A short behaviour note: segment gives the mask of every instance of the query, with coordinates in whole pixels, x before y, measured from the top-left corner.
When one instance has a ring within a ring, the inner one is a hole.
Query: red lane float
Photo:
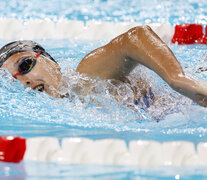
[[[175,30],[174,35],[171,41],[172,43],[176,43],[176,41],[179,45],[182,44],[207,44],[207,27],[205,30],[205,36],[203,33],[203,26],[199,24],[180,24],[182,25],[177,25],[175,26]]]
[[[205,28],[205,35],[203,39],[203,44],[207,44],[207,25]]]
[[[15,163],[19,162],[23,159],[25,151],[26,151],[26,139],[20,137],[10,136],[3,136],[1,137],[0,138],[0,161],[9,162],[13,162]]]

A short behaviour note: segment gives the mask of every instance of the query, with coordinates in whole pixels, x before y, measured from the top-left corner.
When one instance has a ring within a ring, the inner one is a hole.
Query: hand
[[[196,102],[200,105],[206,107],[207,107],[207,86],[206,82],[200,82],[191,78],[184,76],[178,77],[180,78],[175,79],[171,85],[172,88],[178,92],[188,97]],[[206,86],[203,85],[206,84]]]

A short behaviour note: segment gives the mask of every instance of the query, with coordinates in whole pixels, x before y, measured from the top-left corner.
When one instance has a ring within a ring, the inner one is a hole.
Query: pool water
[[[82,103],[75,94],[72,102],[70,98],[59,99],[55,99],[44,93],[37,92],[25,87],[19,82],[13,79],[7,71],[0,69],[0,118],[1,122],[0,131],[0,135],[17,135],[25,137],[50,136],[61,139],[65,137],[86,137],[92,139],[115,138],[122,139],[128,142],[135,139],[150,140],[155,140],[161,142],[176,140],[181,140],[190,141],[196,144],[202,141],[206,141],[207,133],[207,127],[206,123],[207,117],[206,108],[201,107],[196,104],[187,98],[180,95],[174,91],[160,78],[152,72],[141,66],[132,71],[132,76],[146,78],[152,87],[154,94],[162,99],[169,99],[168,104],[164,101],[159,101],[148,108],[143,108],[140,106],[129,109],[126,101],[117,102],[106,92],[110,82],[97,79],[95,79],[95,85],[96,93],[91,95],[96,98],[102,103],[102,107],[98,107],[92,103]],[[49,1],[5,1],[0,1],[0,13],[1,17],[12,18],[19,18],[26,20],[33,18],[49,18],[55,21],[62,18],[85,21],[90,20],[96,20],[117,22],[124,21],[132,21],[144,24],[154,22],[165,23],[169,22],[173,25],[178,23],[189,22],[206,24],[206,5],[205,1],[162,1],[162,5],[156,0],[147,2],[143,1],[125,1],[121,0],[117,1],[98,0],[78,1],[60,1],[55,0]],[[0,163],[0,177],[14,179],[50,179],[85,178],[91,179],[95,178],[110,179],[128,179],[132,178],[139,179],[162,179],[169,178],[176,179],[177,174],[183,179],[206,178],[206,172],[205,168],[193,167],[189,169],[181,168],[172,168],[142,169],[135,167],[92,166],[70,165],[62,165],[50,163],[23,162],[19,164]],[[58,40],[49,39],[43,40],[35,40],[40,43],[59,63],[65,76],[69,79],[71,84],[71,74],[81,60],[87,53],[96,48],[107,43],[107,41],[87,41],[70,39]],[[207,49],[205,45],[187,45],[180,46],[169,44],[170,47],[175,54],[187,74],[202,80],[206,79],[205,73],[196,73],[202,59]],[[125,84],[121,87],[128,89],[125,97],[131,97],[131,92]],[[0,47],[9,41],[1,40]],[[69,88],[67,91],[71,94],[72,92]],[[82,77],[72,76],[77,79]],[[85,97],[86,102],[90,97]],[[104,84],[100,88],[99,84]]]
[[[207,18],[206,20],[207,13],[206,11],[207,5],[205,0],[192,0],[188,1],[178,0],[161,0],[163,1],[155,0],[148,1],[142,0],[137,1],[135,0],[79,0],[74,1],[64,0],[65,1],[53,0],[49,1],[33,0],[28,1],[24,0],[13,0],[9,1],[3,0],[0,3],[0,11],[2,17],[6,17],[26,19],[33,18],[41,18],[39,19],[49,18],[55,21],[59,19],[64,18],[72,20],[80,20],[84,21],[93,20],[97,20],[115,22],[125,21],[130,22],[139,22],[144,24],[149,23],[169,23],[173,24],[184,23],[199,23],[206,24]]]

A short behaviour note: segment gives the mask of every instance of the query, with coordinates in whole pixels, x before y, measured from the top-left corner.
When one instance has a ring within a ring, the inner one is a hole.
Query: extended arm
[[[152,31],[150,27],[146,26],[143,27],[139,26],[131,29],[127,32],[119,36],[114,39],[108,44],[93,51],[86,56],[84,58],[77,68],[77,72],[86,73],[90,75],[96,75],[102,78],[107,79],[120,79],[128,75],[133,69],[136,65],[140,63],[149,68],[155,72],[164,80],[175,90],[184,95],[194,100],[200,104],[200,105],[207,106],[207,89],[201,85],[193,79],[186,77],[179,63],[176,58],[172,52],[164,42]]]

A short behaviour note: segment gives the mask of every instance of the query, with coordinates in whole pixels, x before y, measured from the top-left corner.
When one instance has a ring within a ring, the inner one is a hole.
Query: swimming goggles
[[[26,57],[22,59],[18,66],[18,72],[12,76],[15,78],[15,80],[18,75],[23,75],[28,73],[32,70],[36,63],[36,59],[42,54],[40,52],[38,53],[33,57]]]

